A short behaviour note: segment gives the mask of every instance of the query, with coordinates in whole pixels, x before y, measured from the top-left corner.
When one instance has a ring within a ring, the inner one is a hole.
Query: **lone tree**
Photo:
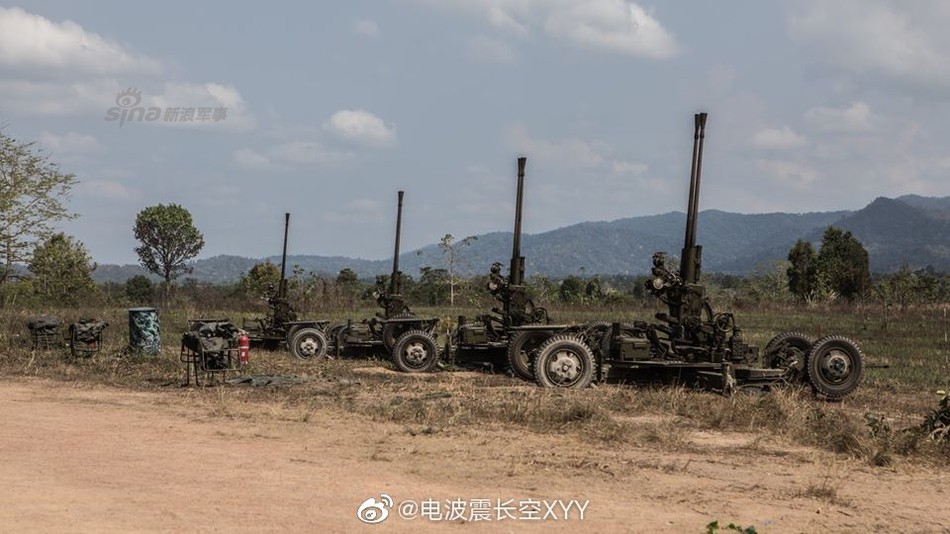
[[[818,269],[817,256],[813,245],[809,242],[799,239],[789,252],[787,259],[790,264],[787,270],[788,286],[792,294],[803,300],[809,297],[816,289],[818,277]]]
[[[143,267],[164,279],[164,294],[167,299],[170,283],[183,274],[190,273],[193,269],[186,263],[198,254],[204,245],[204,239],[200,231],[194,226],[191,214],[188,210],[177,204],[159,205],[143,209],[137,216],[134,229],[135,237],[142,243],[135,250]]]
[[[833,227],[828,227],[823,236],[822,244],[817,257],[818,279],[827,284],[829,289],[850,300],[863,295],[869,286],[870,280],[868,254],[861,243],[849,232]]]
[[[47,302],[69,305],[79,304],[97,290],[92,277],[92,272],[96,269],[96,265],[82,243],[63,233],[56,233],[36,247],[28,269],[34,274],[33,283],[34,291]]]
[[[57,165],[35,147],[35,143],[22,143],[8,136],[0,129],[0,253],[2,264],[0,271],[0,286],[12,277],[15,264],[28,262],[36,245],[54,234],[53,225],[56,221],[74,218],[74,214],[69,213],[62,202],[68,198],[70,190],[77,182],[74,175],[61,172]]]

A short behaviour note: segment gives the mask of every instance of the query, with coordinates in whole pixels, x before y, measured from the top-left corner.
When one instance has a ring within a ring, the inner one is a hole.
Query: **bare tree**
[[[446,234],[439,242],[439,248],[441,249],[446,260],[449,277],[450,297],[450,306],[454,307],[455,287],[457,282],[457,278],[455,274],[457,265],[460,260],[460,252],[461,248],[471,245],[473,241],[477,240],[477,236],[470,236],[456,242],[454,237],[450,234]]]

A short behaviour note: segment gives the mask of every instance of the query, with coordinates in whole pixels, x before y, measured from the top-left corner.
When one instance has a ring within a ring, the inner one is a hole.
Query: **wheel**
[[[330,324],[325,330],[325,337],[327,338],[329,345],[328,349],[332,347],[334,356],[338,356],[342,352],[341,347],[338,341],[340,333],[344,331],[347,327],[347,323],[341,322],[336,322]]]
[[[809,380],[815,392],[834,399],[840,399],[852,392],[859,385],[863,372],[863,355],[859,347],[851,340],[845,337],[837,335],[830,335],[816,340],[806,359],[806,367]]]
[[[534,377],[530,367],[530,361],[533,356],[533,352],[550,336],[550,332],[525,330],[516,333],[509,341],[507,355],[508,365],[515,375],[524,380],[533,381]]]
[[[590,385],[593,379],[594,371],[594,358],[589,348],[577,338],[567,335],[557,335],[549,339],[542,344],[533,363],[534,376],[537,384],[543,387],[578,388],[584,388]]]
[[[320,359],[326,356],[327,352],[327,340],[325,335],[320,329],[313,327],[304,327],[297,330],[293,336],[289,347],[291,352],[296,358],[305,360]]]
[[[806,363],[808,354],[815,340],[799,332],[785,332],[777,335],[770,340],[764,349],[765,365],[769,368],[785,369],[788,381],[794,383],[803,383],[807,381]]]
[[[403,335],[413,328],[413,324],[409,322],[386,322],[382,329],[382,341],[387,351],[392,351],[397,340]],[[410,313],[399,313],[390,319],[403,319],[414,318],[416,314]]]
[[[292,325],[287,331],[285,338],[286,343],[290,346],[295,334],[303,327],[300,325]]]
[[[438,364],[439,354],[435,339],[427,332],[420,330],[411,330],[402,335],[397,341],[392,352],[394,366],[400,371],[410,373],[429,372]]]

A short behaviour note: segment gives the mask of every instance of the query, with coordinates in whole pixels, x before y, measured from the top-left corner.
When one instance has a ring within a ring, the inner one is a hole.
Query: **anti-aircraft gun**
[[[436,342],[438,318],[418,318],[410,309],[402,295],[402,273],[399,269],[399,264],[402,212],[404,192],[398,191],[398,200],[393,268],[387,284],[384,276],[377,277],[374,295],[378,304],[382,309],[375,317],[358,322],[349,321],[330,326],[329,333],[336,343],[338,353],[355,348],[381,350],[391,357],[396,369],[406,372],[424,372],[433,370],[437,364],[440,356]]]
[[[547,309],[536,307],[528,295],[524,284],[525,266],[525,259],[521,252],[523,198],[526,157],[518,157],[516,207],[511,258],[509,268],[509,275],[506,279],[501,276],[501,264],[497,262],[492,266],[488,285],[489,292],[501,303],[501,308],[492,308],[504,329],[509,329],[529,324],[548,323]]]
[[[668,267],[665,253],[653,254],[652,278],[647,284],[647,290],[668,306],[668,311],[655,315],[659,323],[650,324],[640,321],[629,324],[614,322],[586,341],[596,349],[598,369],[609,371],[609,375],[630,380],[675,380],[702,388],[730,392],[739,387],[754,386],[765,387],[797,382],[809,385],[815,392],[830,398],[841,398],[852,392],[860,382],[864,367],[862,351],[854,342],[840,335],[827,335],[815,341],[798,332],[785,332],[773,338],[760,356],[758,348],[746,344],[732,313],[715,313],[700,282],[702,247],[696,243],[700,182],[707,113],[696,114],[685,239],[678,271]],[[547,368],[537,365],[537,374],[547,374]]]
[[[496,262],[492,265],[489,277],[488,290],[500,305],[492,308],[491,313],[477,316],[471,321],[459,315],[457,328],[450,337],[448,351],[452,353],[454,363],[461,365],[487,365],[499,369],[509,369],[516,375],[526,380],[532,380],[534,376],[531,366],[531,357],[544,341],[558,333],[569,332],[573,327],[562,325],[551,325],[546,309],[535,305],[528,295],[524,282],[525,259],[521,252],[522,224],[526,157],[518,157],[518,164],[514,227],[512,243],[512,254],[507,278],[502,275],[502,263]]]
[[[286,213],[279,282],[277,287],[270,286],[266,300],[271,313],[263,318],[244,319],[243,328],[253,344],[277,346],[281,344],[286,344],[294,356],[301,359],[318,359],[326,356],[328,349],[328,342],[325,331],[326,326],[330,322],[325,320],[298,320],[298,316],[288,298],[286,272],[286,259],[290,214]]]

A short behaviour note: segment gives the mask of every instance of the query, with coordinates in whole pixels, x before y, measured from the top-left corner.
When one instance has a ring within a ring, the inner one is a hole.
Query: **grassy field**
[[[580,391],[544,390],[505,375],[454,371],[423,376],[394,373],[388,361],[366,357],[316,362],[295,361],[286,351],[254,350],[244,374],[293,375],[305,380],[294,386],[183,388],[184,370],[178,359],[181,334],[189,318],[226,317],[240,325],[241,313],[190,309],[161,311],[164,347],[158,357],[127,355],[128,317],[126,309],[92,310],[50,310],[68,322],[91,315],[109,322],[103,352],[89,359],[70,359],[64,350],[31,351],[24,311],[0,311],[0,375],[7,377],[38,377],[81,384],[164,391],[206,406],[210,414],[228,418],[249,417],[247,407],[252,402],[256,414],[304,423],[317,410],[340,410],[376,420],[403,423],[409,432],[434,433],[458,425],[514,425],[541,433],[573,432],[600,445],[633,444],[672,449],[690,446],[679,438],[682,428],[731,430],[764,433],[799,444],[815,446],[867,461],[870,465],[886,465],[896,461],[946,461],[949,449],[916,430],[941,399],[935,392],[950,385],[950,345],[946,339],[950,324],[946,307],[913,308],[891,316],[885,328],[881,309],[859,308],[783,310],[743,309],[736,314],[748,341],[760,347],[780,331],[795,330],[814,336],[836,333],[851,337],[863,348],[869,368],[859,389],[841,403],[829,403],[814,399],[808,391],[791,390],[761,394],[739,394],[730,398],[672,387],[646,388],[607,384]],[[605,310],[552,309],[550,315],[561,322],[649,319],[652,310],[613,312]],[[419,315],[439,316],[446,330],[460,313],[473,317],[478,310],[416,309]],[[366,309],[307,318],[336,320],[370,317],[376,310]],[[659,416],[645,423],[644,415]]]

